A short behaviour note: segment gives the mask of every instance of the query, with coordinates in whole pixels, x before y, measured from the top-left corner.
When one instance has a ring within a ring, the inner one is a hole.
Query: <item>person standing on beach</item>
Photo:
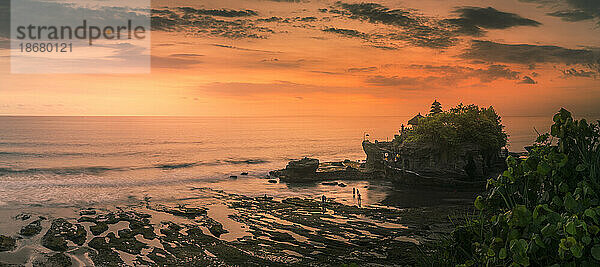
[[[356,190],[356,188],[353,188],[353,198],[355,198]]]
[[[358,206],[361,207],[362,201],[361,195],[362,194],[358,193]]]

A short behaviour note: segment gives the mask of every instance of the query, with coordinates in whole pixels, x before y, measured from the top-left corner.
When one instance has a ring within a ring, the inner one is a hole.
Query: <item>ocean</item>
[[[208,187],[252,195],[298,195],[314,197],[325,192],[341,198],[348,197],[347,192],[321,186],[289,186],[285,184],[271,184],[262,179],[270,170],[284,168],[288,161],[306,156],[318,158],[322,161],[361,160],[365,158],[360,142],[368,135],[369,140],[391,140],[398,130],[411,117],[175,117],[20,117],[0,116],[0,206],[77,206],[138,200],[149,197],[156,199],[184,199],[189,196],[189,190],[196,187]],[[536,130],[542,133],[548,131],[551,121],[551,117],[504,117],[503,121],[510,136],[510,151],[521,151],[537,137]],[[386,188],[374,186],[370,193],[365,195],[365,202],[375,203],[384,198]],[[351,182],[350,187],[369,187],[369,182]],[[249,172],[248,176],[241,176],[240,172]],[[238,175],[238,179],[231,179],[230,175]]]

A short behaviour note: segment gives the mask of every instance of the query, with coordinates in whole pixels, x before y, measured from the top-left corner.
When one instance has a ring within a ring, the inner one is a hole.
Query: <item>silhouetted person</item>
[[[362,198],[360,193],[358,193],[358,206],[361,207],[362,202]]]
[[[327,198],[324,194],[322,197],[322,203],[325,204],[327,199]]]
[[[469,154],[467,160],[467,164],[464,169],[468,176],[471,180],[474,180],[476,176],[476,165],[472,154]]]
[[[355,198],[356,192],[356,188],[353,188],[353,198]]]

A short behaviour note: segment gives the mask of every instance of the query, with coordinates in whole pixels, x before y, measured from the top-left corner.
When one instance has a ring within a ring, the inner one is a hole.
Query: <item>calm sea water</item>
[[[371,141],[391,139],[402,123],[406,123],[409,117],[258,117],[252,118],[208,117],[0,117],[0,205],[72,205],[138,199],[148,196],[155,198],[185,198],[189,188],[197,186],[208,186],[248,194],[274,194],[295,193],[307,195],[318,194],[327,188],[290,187],[283,184],[269,184],[257,177],[263,176],[270,170],[283,168],[289,160],[305,156],[316,157],[323,161],[365,158],[361,145],[364,133],[369,133]],[[504,122],[510,135],[511,150],[519,151],[537,137],[534,127],[542,133],[548,130],[552,118],[534,117],[505,117]],[[230,174],[239,176],[240,172],[250,172],[250,178],[241,177],[234,181],[229,179]],[[373,192],[370,197],[375,200],[378,193]]]

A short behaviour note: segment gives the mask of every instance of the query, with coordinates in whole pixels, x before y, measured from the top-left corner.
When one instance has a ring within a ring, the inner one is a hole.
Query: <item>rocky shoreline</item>
[[[18,231],[0,234],[0,266],[62,266],[81,265],[110,266],[312,266],[338,266],[344,264],[414,265],[417,247],[431,241],[452,228],[448,216],[464,213],[468,203],[452,205],[409,208],[402,209],[378,206],[359,207],[330,200],[324,203],[319,200],[295,197],[279,199],[267,196],[253,197],[205,188],[193,188],[202,198],[169,203],[154,202],[150,197],[129,206],[102,207],[89,207],[75,211],[69,216],[44,216],[33,213],[20,213],[10,218]]]
[[[270,177],[279,179],[284,182],[293,183],[313,182],[339,180],[370,180],[383,178],[383,174],[379,172],[367,172],[362,169],[362,164],[359,162],[347,160],[336,162],[321,162],[317,159],[311,158],[304,158],[299,160],[291,160],[288,164],[285,169],[275,170],[268,173]]]

